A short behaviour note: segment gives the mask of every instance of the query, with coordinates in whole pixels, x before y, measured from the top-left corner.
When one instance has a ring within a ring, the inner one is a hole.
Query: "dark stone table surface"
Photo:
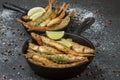
[[[67,32],[71,33],[75,32],[75,28],[80,25],[76,25],[77,23],[78,24],[86,18],[89,17],[95,17],[96,20],[94,24],[87,30],[81,34],[83,36],[90,40],[95,45],[96,51],[96,56],[93,61],[83,73],[71,79],[66,79],[69,80],[120,80],[120,30],[120,1],[118,0],[57,0],[57,4],[61,4],[65,1],[71,4],[70,9],[76,9],[76,13],[73,18],[74,22],[75,21],[73,24],[74,26],[70,26],[74,29],[68,29]],[[3,2],[10,2],[19,6],[29,9],[35,6],[43,6],[47,5],[47,0],[0,0],[0,80],[50,80],[39,76],[35,74],[34,73],[24,58],[21,54],[21,52],[22,46],[25,40],[29,39],[29,35],[25,32],[24,27],[16,21],[16,18],[21,16],[22,14],[21,13],[6,9],[3,8],[2,5]]]

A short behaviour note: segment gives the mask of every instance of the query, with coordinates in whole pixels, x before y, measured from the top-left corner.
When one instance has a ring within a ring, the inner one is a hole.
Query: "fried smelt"
[[[95,50],[86,46],[81,45],[77,43],[66,39],[61,39],[64,41],[66,41],[72,44],[72,49],[78,53],[95,53]]]
[[[56,49],[52,47],[46,46],[48,45],[39,46],[32,43],[29,43],[29,48],[36,51],[40,53],[51,54],[63,54],[63,53]]]
[[[65,2],[64,2],[61,7],[58,13],[59,15],[61,13],[64,8],[66,4]]]
[[[50,21],[47,25],[48,26],[52,26],[61,22],[63,17],[65,16],[65,13],[68,7],[69,7],[69,3],[68,5],[67,3],[65,7],[58,17],[55,18]]]
[[[31,21],[30,17],[26,15],[21,17],[23,18],[22,19],[27,22],[27,21]]]
[[[40,45],[41,45],[45,44],[43,43],[41,38],[40,38],[38,34],[31,33],[32,38]]]
[[[17,21],[24,25],[25,27],[28,28],[28,32],[29,30],[34,30],[34,28],[39,28],[38,30],[47,30],[44,28],[35,27],[36,24],[38,23],[36,21],[29,21],[29,22],[26,22],[21,19],[17,18]],[[37,30],[37,29],[36,30]]]
[[[84,60],[88,58],[86,57],[76,56],[69,54],[55,54],[53,55],[41,54],[43,56],[54,62],[59,64],[60,63],[64,64],[67,63],[71,63]]]
[[[75,66],[79,64],[82,64],[88,62],[88,59],[84,59],[80,61],[68,64],[59,64],[55,63],[52,61],[46,58],[41,55],[37,54],[36,54],[34,55],[33,55],[32,59],[30,59],[33,63],[44,66],[48,67],[57,68],[62,68]]]
[[[70,18],[73,14],[74,16],[75,10],[72,10],[63,20],[62,18],[62,22],[59,24],[52,26],[51,25],[49,29],[48,27],[48,30],[56,30],[61,29],[67,26],[70,21]]]
[[[46,27],[49,22],[57,16],[59,7],[57,8],[56,8],[55,12],[47,19],[40,24],[39,26],[42,27]]]

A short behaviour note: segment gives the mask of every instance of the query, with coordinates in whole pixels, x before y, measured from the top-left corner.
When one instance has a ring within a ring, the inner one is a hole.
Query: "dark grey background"
[[[78,24],[86,17],[91,17],[89,16],[95,17],[96,21],[91,27],[91,28],[87,30],[83,33],[81,35],[87,38],[92,41],[96,48],[96,56],[93,61],[83,74],[81,74],[74,78],[67,80],[120,80],[120,31],[120,1],[118,0],[57,0],[57,4],[60,4],[65,1],[71,4],[70,8],[72,8],[76,9],[76,13],[73,18],[74,21],[73,25],[70,29],[68,28],[67,32],[73,33],[74,29],[80,25],[76,25],[78,22]],[[35,74],[34,73],[29,66],[25,60],[23,56],[21,56],[21,49],[23,44],[25,40],[29,39],[29,34],[28,36],[23,27],[23,26],[16,21],[16,17],[20,17],[22,14],[17,12],[5,9],[2,7],[2,3],[5,2],[10,2],[19,6],[29,9],[35,6],[43,6],[47,5],[47,0],[0,0],[0,80],[48,80],[50,79],[45,79]]]

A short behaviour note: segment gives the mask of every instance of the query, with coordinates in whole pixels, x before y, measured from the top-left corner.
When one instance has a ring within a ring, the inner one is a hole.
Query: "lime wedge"
[[[38,12],[44,13],[45,12],[46,12],[44,8],[40,7],[33,7],[35,8],[31,8],[28,12],[27,14],[29,17]]]
[[[59,43],[69,48],[73,47],[72,46],[72,44],[66,41],[56,41]]]
[[[56,40],[61,39],[64,35],[65,32],[63,31],[46,31],[46,36],[51,39]]]
[[[42,17],[43,12],[38,12],[36,13],[31,16],[30,17],[31,20],[33,21],[40,17],[41,15]]]

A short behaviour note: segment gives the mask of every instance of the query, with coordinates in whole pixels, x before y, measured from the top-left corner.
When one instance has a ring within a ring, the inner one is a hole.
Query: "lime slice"
[[[46,31],[46,34],[48,38],[55,40],[61,39],[63,37],[65,32],[63,31]]]
[[[42,17],[43,12],[38,12],[36,13],[31,16],[30,17],[31,20],[33,21],[40,17],[41,15]]]
[[[72,44],[66,41],[56,41],[63,45],[69,48],[73,47],[72,46]]]
[[[45,12],[46,12],[44,8],[40,7],[33,7],[35,8],[31,8],[28,12],[27,14],[29,17],[38,12],[44,13]]]

